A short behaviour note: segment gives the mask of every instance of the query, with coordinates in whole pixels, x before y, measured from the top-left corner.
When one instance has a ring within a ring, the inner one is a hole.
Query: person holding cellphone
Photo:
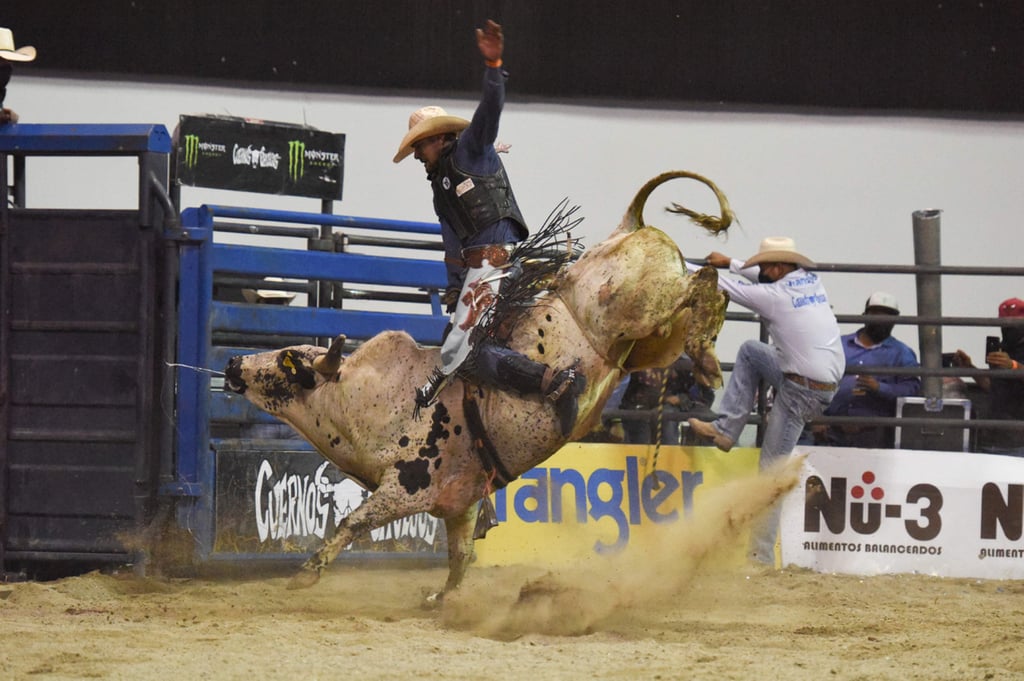
[[[1001,303],[998,310],[998,318],[1008,320],[1001,328],[1001,337],[991,336],[987,338],[985,361],[989,368],[1020,371],[1020,377],[977,376],[973,379],[979,388],[989,394],[989,418],[1003,420],[1024,420],[1024,323],[1008,323],[1024,321],[1024,299],[1010,298]],[[979,430],[977,448],[981,452],[1024,456],[1024,434],[1015,430],[990,428]],[[953,356],[953,365],[958,367],[976,368],[971,358],[963,349],[958,349]]]

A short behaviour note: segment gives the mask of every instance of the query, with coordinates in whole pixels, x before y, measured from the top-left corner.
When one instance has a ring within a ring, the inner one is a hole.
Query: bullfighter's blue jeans
[[[782,458],[789,455],[796,444],[807,422],[824,412],[836,392],[815,390],[786,379],[778,364],[778,351],[774,346],[758,341],[749,340],[740,347],[730,379],[718,410],[719,416],[714,423],[716,428],[735,442],[739,437],[754,406],[759,386],[762,381],[774,389],[773,403],[768,417],[759,459],[761,471]],[[774,547],[780,507],[776,506],[766,517],[761,527],[755,529],[750,551],[762,562],[774,562]]]

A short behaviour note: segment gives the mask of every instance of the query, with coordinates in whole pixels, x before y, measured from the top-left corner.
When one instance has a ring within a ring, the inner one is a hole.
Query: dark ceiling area
[[[481,76],[473,29],[492,17],[504,26],[510,99],[678,106],[804,108],[918,112],[962,116],[1018,116],[1024,112],[1024,3],[899,0],[834,3],[817,0],[764,1],[525,2],[414,0],[379,2],[311,1],[299,3],[181,0],[171,3],[146,0],[102,0],[86,3],[8,3],[0,17],[0,24],[12,28],[18,45],[34,45],[38,51],[36,62],[15,65],[15,73],[239,85],[275,89],[301,88],[400,95],[416,93],[456,94],[476,92]]]

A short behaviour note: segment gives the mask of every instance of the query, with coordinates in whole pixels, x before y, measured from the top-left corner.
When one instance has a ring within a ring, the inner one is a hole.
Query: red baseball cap
[[[1024,300],[1017,298],[1011,298],[1002,302],[999,306],[998,315],[1000,318],[1005,317],[1020,317],[1024,316]]]

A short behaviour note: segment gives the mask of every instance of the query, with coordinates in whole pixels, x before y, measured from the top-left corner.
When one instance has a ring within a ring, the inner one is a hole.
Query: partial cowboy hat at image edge
[[[13,34],[11,30],[7,28],[0,27],[0,58],[10,61],[28,62],[36,59],[36,49],[31,46],[26,46],[16,49]]]
[[[901,313],[896,297],[888,293],[880,291],[876,291],[868,298],[865,305],[865,309],[876,307],[886,308],[893,311],[897,314]]]
[[[426,106],[412,113],[409,119],[409,130],[402,140],[393,162],[398,163],[411,154],[415,143],[425,138],[441,134],[462,132],[469,125],[469,121],[463,118],[449,115],[443,108],[436,106]]]
[[[764,263],[794,263],[802,267],[813,267],[814,263],[807,257],[797,252],[794,239],[786,237],[767,237],[761,241],[758,253],[746,260],[743,266],[748,267]]]

